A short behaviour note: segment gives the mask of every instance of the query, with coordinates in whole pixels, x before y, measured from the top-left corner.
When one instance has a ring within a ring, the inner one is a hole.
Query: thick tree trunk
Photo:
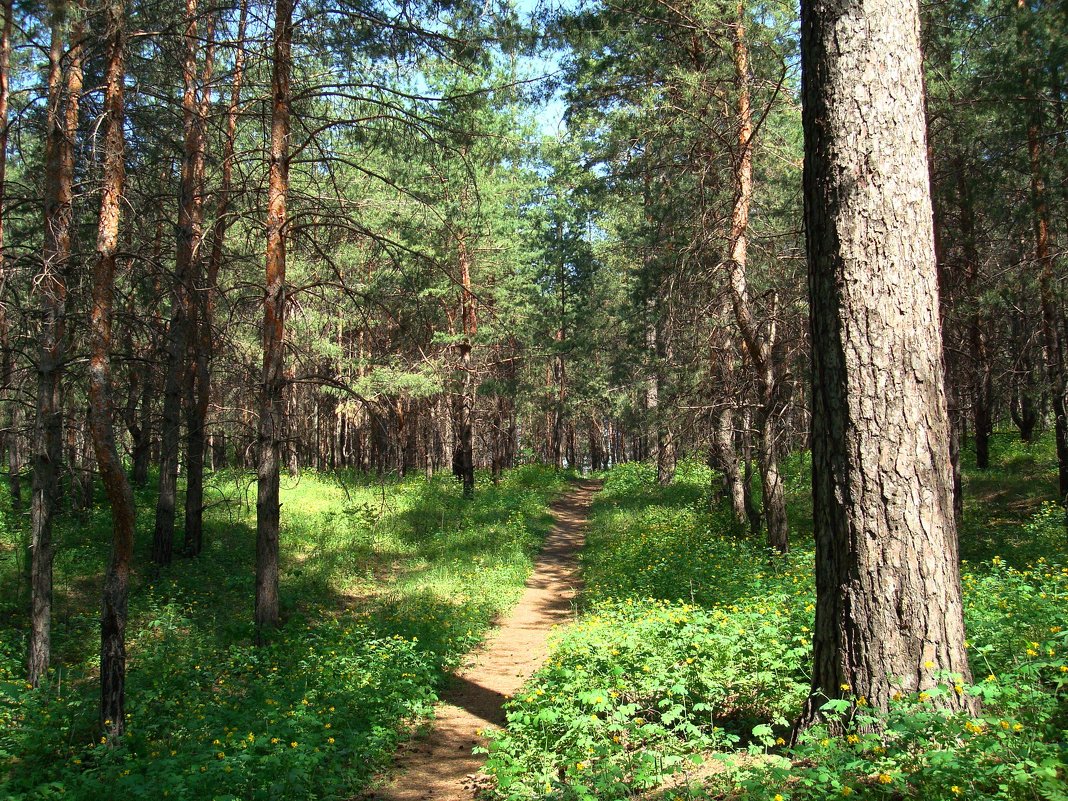
[[[844,2],[804,2],[802,8],[803,124],[805,136],[805,194],[813,363],[813,482],[817,593],[812,692],[799,723],[812,723],[828,698],[862,698],[875,709],[885,709],[894,693],[932,688],[944,672],[970,679],[965,646],[949,448],[925,133],[918,9],[914,0],[870,0],[863,7]],[[970,701],[951,691],[937,699],[948,707],[964,708]]]
[[[762,333],[755,320],[749,298],[746,272],[748,252],[748,223],[753,191],[752,162],[754,131],[750,101],[750,79],[743,4],[739,3],[734,28],[733,54],[737,91],[738,152],[734,171],[735,199],[732,213],[728,264],[732,304],[736,320],[745,345],[745,350],[754,369],[760,407],[756,415],[759,466],[762,480],[762,503],[767,531],[767,545],[781,554],[789,550],[789,524],[786,510],[784,485],[779,471],[776,418],[779,411],[778,370],[775,361],[775,326]]]
[[[90,427],[96,459],[111,511],[113,536],[111,556],[104,581],[101,618],[101,694],[100,723],[109,742],[121,736],[125,729],[125,636],[128,606],[128,580],[132,561],[135,520],[133,497],[115,442],[112,400],[110,357],[114,284],[124,177],[124,0],[108,0],[104,8],[108,47],[108,57],[105,81],[103,174],[90,321],[90,363],[89,367]]]
[[[263,642],[266,630],[279,624],[279,539],[280,505],[279,495],[281,444],[284,428],[284,319],[286,296],[286,237],[288,178],[289,166],[290,88],[293,0],[276,0],[273,38],[271,135],[268,204],[263,337],[263,393],[260,413],[257,509],[257,547],[255,621],[258,641]]]
[[[63,407],[60,381],[64,362],[65,322],[73,212],[74,139],[77,131],[78,107],[82,86],[82,27],[80,19],[73,25],[65,88],[61,66],[67,9],[64,0],[56,0],[52,12],[49,60],[47,127],[45,149],[45,191],[44,210],[45,236],[42,270],[34,284],[42,315],[37,364],[37,400],[33,450],[33,474],[31,512],[31,614],[28,659],[28,679],[35,687],[45,675],[49,664],[52,591],[52,524],[58,493],[58,474],[63,448]]]

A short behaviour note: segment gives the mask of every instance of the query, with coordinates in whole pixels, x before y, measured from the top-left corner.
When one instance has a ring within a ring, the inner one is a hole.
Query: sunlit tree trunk
[[[128,587],[133,551],[135,516],[133,496],[115,443],[110,359],[114,286],[124,179],[124,64],[125,26],[123,0],[107,0],[104,9],[107,44],[107,67],[105,77],[102,189],[94,270],[90,324],[90,362],[89,367],[90,429],[99,472],[108,498],[112,522],[112,550],[104,581],[101,618],[101,695],[100,722],[107,738],[113,740],[125,732],[125,682],[126,666],[125,637],[128,607]]]
[[[734,170],[735,198],[731,221],[729,267],[732,304],[748,357],[754,368],[759,406],[755,417],[759,466],[762,480],[762,502],[769,546],[782,554],[789,549],[789,526],[786,509],[784,484],[778,466],[779,454],[776,419],[780,410],[778,380],[775,358],[775,323],[766,331],[760,330],[754,318],[749,298],[747,276],[749,214],[753,191],[752,160],[754,131],[750,99],[749,55],[744,22],[744,6],[739,3],[734,28],[733,54],[737,91],[738,153]]]
[[[805,1],[802,6],[803,123],[805,138],[804,184],[813,364],[813,482],[817,593],[812,690],[800,723],[814,722],[827,698],[862,698],[875,709],[885,709],[894,693],[932,688],[944,673],[970,679],[965,645],[949,447],[926,146],[918,10],[914,0],[870,0],[864,4]],[[959,709],[970,702],[951,691],[938,700]]]
[[[259,426],[259,454],[257,508],[257,547],[255,621],[258,640],[262,642],[267,628],[277,626],[279,622],[279,539],[280,505],[279,495],[281,444],[284,428],[284,317],[286,297],[286,233],[289,160],[291,51],[293,28],[293,0],[277,0],[273,36],[271,137],[268,193],[263,345],[262,397]]]
[[[33,474],[31,512],[31,626],[28,655],[28,679],[35,687],[46,673],[49,664],[52,591],[52,524],[58,489],[58,472],[63,450],[63,403],[61,393],[61,376],[66,355],[64,349],[67,293],[73,216],[74,143],[82,84],[82,25],[80,17],[73,23],[65,87],[62,63],[67,12],[65,0],[57,0],[52,9],[45,152],[44,243],[42,269],[34,283],[42,318],[37,359],[37,399],[35,428],[33,438]]]

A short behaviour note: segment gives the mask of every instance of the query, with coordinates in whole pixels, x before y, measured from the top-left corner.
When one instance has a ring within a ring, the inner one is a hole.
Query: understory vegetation
[[[129,629],[128,733],[118,748],[101,743],[97,719],[98,572],[108,553],[110,518],[104,504],[58,518],[53,671],[37,691],[24,684],[26,520],[0,517],[0,793],[3,799],[322,799],[347,797],[381,767],[409,723],[428,715],[444,673],[477,643],[495,616],[518,598],[536,549],[549,526],[548,502],[563,486],[567,475],[534,466],[510,471],[497,487],[487,482],[475,501],[464,501],[452,477],[380,481],[354,472],[306,473],[283,488],[282,628],[266,647],[255,648],[249,607],[254,580],[255,500],[247,474],[221,471],[214,478],[204,554],[150,574],[152,492],[141,496],[137,564],[145,566],[133,581]]]
[[[843,797],[899,799],[1064,799],[1068,718],[1068,564],[1063,512],[1044,495],[1055,484],[1056,463],[1051,440],[1028,446],[1007,435],[996,435],[990,470],[965,475],[966,502],[961,530],[962,572],[972,683],[951,675],[932,693],[900,693],[884,721],[866,714],[866,698],[830,701],[824,710],[840,731],[817,725],[789,747],[791,726],[809,689],[815,595],[807,459],[795,456],[786,469],[796,540],[789,556],[772,555],[759,540],[735,529],[720,500],[709,500],[714,476],[702,465],[685,463],[671,486],[659,488],[652,466],[628,463],[611,470],[596,501],[585,556],[585,614],[578,623],[558,632],[549,661],[510,703],[507,729],[492,742],[488,765],[499,799],[617,799],[633,795],[790,801]],[[938,693],[967,693],[981,705],[974,714],[950,715],[929,702]]]

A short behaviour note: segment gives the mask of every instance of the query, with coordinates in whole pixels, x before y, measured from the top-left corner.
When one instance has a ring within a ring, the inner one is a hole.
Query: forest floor
[[[456,801],[473,798],[478,790],[477,773],[485,760],[473,750],[489,745],[484,732],[501,728],[505,722],[504,704],[541,666],[549,652],[548,641],[550,630],[575,618],[575,603],[581,583],[578,556],[583,546],[591,502],[601,483],[583,480],[551,506],[554,524],[518,603],[479,649],[475,650],[456,673],[444,691],[432,724],[403,746],[398,752],[392,776],[379,788],[362,797],[384,801]]]

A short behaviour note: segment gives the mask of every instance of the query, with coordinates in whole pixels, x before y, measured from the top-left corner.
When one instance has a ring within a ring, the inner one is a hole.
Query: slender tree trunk
[[[963,265],[971,302],[974,306],[968,322],[968,339],[973,362],[972,377],[973,418],[976,449],[976,467],[981,470],[989,468],[989,444],[993,429],[993,373],[988,341],[982,313],[978,307],[980,290],[979,255],[976,241],[974,201],[963,158],[958,158],[956,166],[957,176],[957,197],[960,215],[959,220]]]
[[[1050,217],[1046,186],[1044,157],[1042,145],[1042,111],[1035,94],[1034,80],[1031,67],[1024,65],[1025,98],[1028,105],[1027,133],[1033,222],[1035,242],[1035,257],[1039,270],[1039,285],[1042,314],[1042,331],[1045,354],[1045,363],[1055,421],[1055,438],[1058,461],[1058,490],[1062,505],[1068,502],[1068,399],[1068,378],[1065,371],[1064,348],[1060,326],[1060,314],[1054,292],[1055,273],[1050,244]],[[1017,0],[1018,32],[1020,47],[1025,59],[1030,55],[1030,40],[1029,31],[1032,13],[1026,0]]]
[[[658,341],[658,329],[657,316],[660,310],[658,300],[659,288],[651,290],[645,304],[645,349],[649,367],[648,374],[645,379],[644,396],[646,423],[642,439],[649,452],[641,454],[640,459],[648,456],[657,468],[657,479],[659,484],[664,477],[661,471],[662,460],[659,446],[663,440],[662,431],[662,412],[660,406],[660,383],[659,374],[661,370]],[[652,256],[646,258],[646,268],[650,277],[654,268]]]
[[[159,495],[157,500],[153,546],[153,561],[159,566],[169,565],[173,557],[173,548],[184,380],[186,375],[190,326],[195,325],[194,294],[197,261],[202,240],[204,160],[204,139],[197,96],[197,0],[186,0],[183,68],[184,92],[182,101],[184,150],[181,167],[177,233],[174,296],[168,339],[161,434]]]
[[[473,339],[477,331],[477,322],[474,296],[472,292],[471,257],[465,238],[461,237],[458,243],[458,254],[461,282],[461,318],[464,336],[459,346],[461,387],[458,426],[460,460],[459,467],[464,498],[473,498],[475,485],[474,468],[474,440],[473,427],[474,405],[474,380],[472,358]]]
[[[78,106],[82,85],[81,47],[82,27],[80,19],[73,25],[65,88],[62,65],[67,9],[64,0],[57,0],[53,6],[49,58],[44,210],[45,232],[42,272],[34,283],[42,315],[37,364],[37,401],[33,451],[33,477],[31,511],[31,626],[28,654],[28,679],[35,687],[45,675],[49,664],[52,591],[52,524],[58,492],[58,473],[63,449],[63,403],[61,393],[61,376],[65,357],[65,322],[73,211],[74,138],[77,130]]]
[[[762,483],[762,502],[767,530],[767,545],[782,554],[789,550],[789,525],[786,510],[784,486],[778,466],[778,445],[776,419],[779,411],[777,366],[774,351],[775,343],[774,324],[766,334],[760,331],[754,319],[749,299],[746,273],[749,214],[753,191],[752,160],[754,130],[750,101],[748,54],[744,20],[745,7],[738,3],[733,46],[735,77],[738,90],[737,112],[739,149],[735,167],[735,198],[731,222],[729,267],[732,304],[738,326],[755,373],[759,407],[756,415],[758,454]]]
[[[197,155],[194,164],[197,197],[191,209],[194,237],[194,252],[190,271],[192,293],[189,326],[189,352],[186,373],[186,397],[185,406],[186,428],[186,490],[183,525],[184,550],[187,556],[199,556],[203,546],[203,491],[206,442],[205,427],[209,403],[208,386],[210,380],[209,353],[211,346],[211,315],[217,271],[203,283],[201,269],[204,238],[203,215],[205,187],[206,132],[211,100],[211,76],[213,69],[215,16],[207,22],[205,57],[196,116]],[[209,270],[214,266],[209,260]]]
[[[123,0],[107,0],[104,11],[108,45],[108,56],[105,80],[103,180],[93,284],[90,329],[91,346],[89,371],[90,427],[98,467],[111,509],[113,537],[111,556],[104,581],[101,620],[101,695],[100,722],[107,738],[114,741],[125,731],[125,636],[128,606],[128,582],[132,559],[135,516],[133,497],[115,442],[113,417],[110,356],[114,286],[124,177],[124,66],[125,26]]]
[[[277,626],[279,622],[279,525],[280,521],[279,476],[281,441],[284,429],[284,332],[288,174],[289,170],[290,88],[293,0],[276,0],[273,40],[271,129],[266,258],[266,292],[264,304],[263,343],[263,391],[259,428],[259,454],[257,512],[257,549],[255,621],[258,640],[262,642],[267,628]]]
[[[952,329],[949,323],[949,310],[954,307],[953,284],[950,266],[944,256],[942,216],[941,210],[932,197],[932,225],[939,303],[941,344],[943,353],[946,357],[944,373],[949,429],[949,453],[953,490],[953,506],[955,521],[959,527],[963,514],[963,489],[961,459],[961,450],[963,418],[960,408],[959,394],[949,356],[953,351],[950,344]],[[933,148],[928,140],[927,150],[929,169],[933,169]],[[935,179],[930,174],[929,179],[932,185]],[[925,104],[925,119],[929,118]],[[926,84],[924,90],[926,97]]]
[[[731,402],[724,400],[714,415],[713,430],[713,449],[715,466],[722,473],[724,493],[730,501],[733,517],[739,526],[745,526],[747,519],[745,500],[745,493],[736,445],[735,418],[735,410]]]
[[[1034,397],[1035,391],[1034,364],[1029,326],[1021,314],[1014,314],[1012,325],[1013,338],[1018,356],[1017,363],[1012,367],[1010,413],[1014,423],[1018,428],[1021,440],[1029,443],[1034,440],[1034,430],[1038,423],[1039,413]]]
[[[813,363],[813,483],[817,594],[812,691],[799,723],[814,722],[827,698],[862,698],[875,709],[885,709],[894,693],[930,689],[947,673],[970,679],[965,643],[955,522],[926,147],[918,9],[915,0],[870,0],[863,7],[845,2],[806,3],[802,5],[803,124],[805,136],[805,205]],[[937,702],[953,708],[968,707],[968,698],[950,691]]]
[[[13,388],[14,354],[11,347],[6,298],[7,269],[4,246],[4,208],[6,197],[6,161],[9,125],[8,120],[10,58],[13,21],[13,0],[3,0],[0,7],[3,18],[0,28],[0,406],[8,410],[6,442],[9,468],[9,490],[13,511],[18,512],[21,508],[21,458],[19,446],[19,433],[21,426],[20,407]]]

